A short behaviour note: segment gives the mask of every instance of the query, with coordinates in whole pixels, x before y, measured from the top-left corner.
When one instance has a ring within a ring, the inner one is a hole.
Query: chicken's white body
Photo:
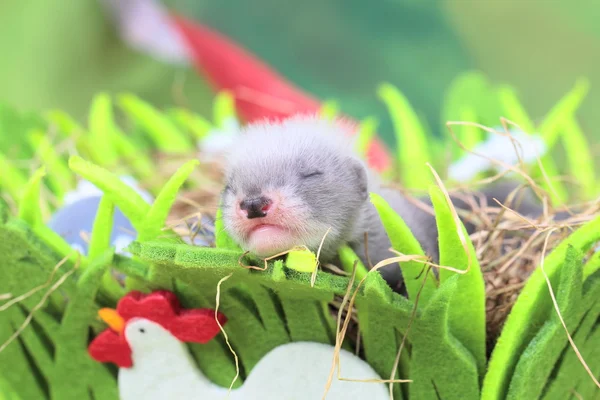
[[[296,342],[277,347],[259,361],[240,388],[232,390],[229,396],[226,388],[219,387],[210,381],[198,370],[185,345],[156,323],[143,319],[129,322],[125,332],[127,340],[132,349],[133,367],[119,369],[119,390],[121,400],[163,400],[167,399],[188,400],[219,400],[224,399],[241,400],[319,400],[323,398],[333,359],[334,346],[310,342]],[[385,400],[390,399],[386,384],[379,383],[346,381],[337,379],[337,370],[325,399],[330,400]],[[342,350],[339,355],[341,375],[344,379],[382,379],[366,362],[349,352]]]

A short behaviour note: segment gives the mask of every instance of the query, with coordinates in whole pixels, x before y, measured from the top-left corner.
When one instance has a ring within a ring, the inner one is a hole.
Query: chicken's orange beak
[[[125,321],[118,313],[115,309],[107,308],[103,308],[98,311],[99,317],[113,330],[120,334],[122,333],[125,325]]]

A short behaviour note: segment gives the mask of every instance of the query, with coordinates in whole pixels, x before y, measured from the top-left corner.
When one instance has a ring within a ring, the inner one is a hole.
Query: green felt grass
[[[173,289],[185,307],[216,307],[216,285],[222,280],[219,310],[229,317],[225,330],[240,362],[240,377],[233,387],[239,387],[260,358],[280,344],[301,340],[334,344],[336,327],[329,301],[345,295],[350,278],[335,276],[319,269],[313,286],[311,282],[312,259],[294,256],[270,261],[263,272],[243,266],[264,267],[263,261],[243,252],[224,229],[220,209],[215,223],[216,249],[188,245],[165,229],[165,219],[179,191],[187,182],[197,162],[184,163],[169,181],[159,181],[149,152],[183,153],[192,150],[192,143],[214,129],[229,129],[237,119],[230,92],[217,95],[211,121],[179,108],[164,114],[129,93],[117,97],[116,103],[134,128],[125,132],[114,116],[112,99],[101,93],[93,101],[86,129],[61,111],[46,112],[45,119],[62,139],[73,139],[80,155],[68,159],[54,151],[56,144],[39,134],[45,132],[44,119],[24,117],[14,119],[0,109],[0,133],[8,125],[23,133],[0,136],[0,192],[12,209],[0,200],[0,293],[22,294],[45,282],[58,261],[68,255],[68,260],[55,275],[51,284],[79,263],[79,267],[34,315],[32,322],[0,355],[0,400],[57,399],[111,400],[117,398],[116,367],[93,362],[85,351],[89,338],[106,328],[95,314],[100,306],[113,306],[124,291],[110,275],[111,268],[126,275],[126,290]],[[389,379],[402,337],[408,337],[394,378],[409,378],[414,382],[393,385],[394,399],[474,399],[539,398],[554,400],[572,397],[594,398],[598,393],[567,341],[550,300],[546,284],[539,270],[532,275],[513,309],[487,366],[485,355],[484,285],[478,263],[474,259],[468,274],[440,270],[439,279],[420,262],[400,263],[407,281],[408,300],[392,292],[378,273],[369,271],[358,261],[353,292],[363,278],[355,302],[360,337],[360,355],[385,379]],[[600,239],[600,218],[580,228],[546,258],[545,264],[569,330],[591,368],[600,374],[600,282],[598,254],[582,264],[581,254]],[[75,178],[86,178],[105,192],[94,223],[89,257],[78,256],[63,239],[43,224],[46,214],[57,206],[44,195],[50,192],[58,199],[74,186]],[[467,119],[495,125],[499,109],[527,130],[535,128],[510,86],[496,88],[476,73],[456,83],[451,96],[450,119]],[[398,155],[406,185],[425,188],[431,179],[423,179],[426,161],[438,162],[446,143],[433,141],[423,148],[426,128],[401,93],[390,85],[383,85],[379,93],[393,116],[398,140],[414,142],[409,154],[399,146]],[[553,109],[539,127],[551,145],[562,142],[569,153],[582,151],[585,146],[573,115],[588,88],[583,81]],[[438,223],[441,264],[465,270],[468,256],[475,257],[471,241],[466,254],[444,197],[436,186],[430,192]],[[234,359],[222,334],[206,344],[188,344],[200,370],[215,383],[228,388],[236,373]],[[370,196],[396,251],[420,256],[424,252],[404,222],[380,196]],[[141,235],[129,248],[133,258],[115,255],[108,242],[115,205],[129,217]],[[19,327],[45,291],[40,292],[0,313],[0,346]],[[23,156],[33,154],[35,144],[43,166],[34,175],[12,162],[6,141],[20,143]],[[157,200],[151,206],[117,177],[127,173],[146,181]],[[569,166],[584,183],[596,178],[591,169],[580,169],[582,159],[569,154]],[[484,136],[473,127],[457,127],[458,136],[472,148]],[[375,120],[365,119],[357,143],[361,155],[376,127]],[[339,249],[341,267],[350,274],[358,258],[350,248]],[[566,198],[565,186],[557,184],[558,200]],[[354,352],[355,342],[347,337],[342,346]],[[558,175],[553,161],[545,165],[551,176]],[[323,110],[330,116],[336,113],[335,102]],[[576,138],[567,143],[566,131],[575,132]],[[414,304],[420,291],[418,308]]]
[[[390,84],[382,84],[378,91],[379,97],[383,100],[387,107],[394,125],[394,130],[397,141],[397,159],[399,162],[399,170],[402,176],[402,180],[406,187],[412,189],[424,189],[431,181],[431,177],[426,168],[426,163],[432,160],[431,154],[427,145],[428,140],[422,123],[406,97],[396,88]]]
[[[451,212],[450,207],[443,193],[439,187],[433,185],[430,189],[430,195],[435,212],[439,236],[440,265],[451,267],[465,272],[469,266],[469,271],[463,274],[458,274],[457,289],[451,301],[448,319],[450,330],[455,337],[468,348],[476,361],[479,372],[483,376],[486,364],[485,305],[485,287],[483,277],[472,242],[468,238],[467,230],[459,220],[460,228],[457,229],[455,220]],[[458,273],[442,268],[439,272],[440,284],[453,277]],[[457,230],[461,228],[468,249],[464,248]]]
[[[537,398],[541,393],[548,377],[558,361],[562,350],[567,344],[567,337],[556,312],[546,322],[528,345],[520,358],[511,381],[507,397],[509,399],[520,399],[526,397]],[[566,324],[570,329],[570,333],[573,333],[583,313],[581,302],[582,298],[582,273],[581,254],[569,246],[564,264],[560,270],[560,279],[556,291],[557,303]]]
[[[424,252],[419,243],[403,220],[389,205],[381,196],[371,192],[371,201],[377,210],[382,223],[387,233],[393,248],[402,254],[409,255],[423,256]],[[419,290],[422,301],[426,304],[433,295],[436,288],[436,279],[432,271],[428,271],[422,262],[414,261],[410,261],[401,263],[402,274],[407,290],[409,298],[414,300]],[[421,290],[421,283],[423,279],[427,280]]]
[[[143,127],[143,128],[150,136],[155,143],[156,147],[162,151],[169,153],[183,153],[192,149],[191,144],[188,138],[165,116],[146,102],[131,94],[122,94],[118,99],[118,104],[131,119]]]
[[[570,331],[576,331],[572,336],[584,359],[588,362],[593,362],[600,354],[596,351],[600,346],[600,327],[597,323],[600,316],[600,302],[594,302],[600,295],[600,274],[596,273],[590,279],[585,281],[583,289],[583,300],[580,305],[592,305],[584,313],[582,320]],[[556,364],[550,379],[546,383],[543,399],[559,399],[568,398],[572,390],[575,390],[581,381],[589,378],[575,352],[571,350],[570,344],[566,344],[562,350],[560,362]]]
[[[419,399],[477,399],[479,391],[479,381],[476,360],[470,353],[451,333],[449,329],[449,308],[452,298],[457,293],[459,277],[454,276],[442,284],[424,310],[420,319],[415,322],[414,330],[411,331],[412,348],[411,379],[415,380],[410,386],[410,398]]]
[[[527,345],[534,337],[539,329],[548,319],[553,311],[551,300],[548,294],[546,281],[539,267],[531,276],[527,282],[511,311],[489,361],[482,392],[482,399],[488,400],[505,398],[510,380],[520,357]],[[551,280],[553,287],[557,287],[560,275],[559,270],[563,266],[567,249],[571,246],[580,251],[587,250],[591,245],[600,240],[600,216],[584,225],[573,233],[546,257],[544,265],[546,272]]]

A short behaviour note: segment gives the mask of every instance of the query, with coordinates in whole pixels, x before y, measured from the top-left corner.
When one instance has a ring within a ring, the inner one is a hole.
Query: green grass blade
[[[371,200],[377,211],[392,245],[393,249],[403,254],[410,255],[425,255],[419,243],[403,220],[389,205],[380,195],[371,192]],[[400,267],[404,278],[410,300],[415,298],[421,287],[422,281],[426,275],[423,271],[427,268],[423,263],[414,261],[402,263]],[[426,281],[420,296],[420,300],[421,304],[427,304],[428,300],[432,297],[436,288],[436,279],[432,271],[429,271]],[[389,257],[393,257],[392,252]]]
[[[240,246],[230,237],[225,229],[222,214],[222,210],[219,205],[215,218],[215,247],[222,249],[241,250]]]
[[[233,94],[229,91],[223,90],[218,93],[215,97],[213,108],[213,112],[214,124],[219,128],[225,128],[229,121],[233,120],[237,120],[237,117],[235,107],[235,100]]]
[[[102,190],[109,198],[128,218],[137,231],[145,225],[145,219],[150,207],[136,191],[124,183],[116,176],[105,169],[85,160],[78,156],[72,156],[69,160],[69,166],[73,171],[86,179]]]
[[[464,125],[462,126],[455,126],[454,129],[461,128],[456,131],[458,138],[461,142],[467,149],[472,150],[483,140],[484,136],[482,129],[472,125]],[[473,107],[469,106],[466,106],[460,109],[460,121],[467,122],[477,122],[477,116],[475,111]]]
[[[540,183],[541,187],[548,192],[552,201],[553,205],[562,205],[567,201],[569,194],[563,182],[560,178],[560,174],[554,158],[551,154],[547,154],[540,159],[545,172],[545,174],[548,178],[547,180],[542,173],[538,164],[534,165],[530,175],[537,179]]]
[[[515,123],[525,132],[531,134],[535,132],[535,127],[533,122],[519,100],[515,90],[511,87],[503,84],[498,90],[498,96],[502,111],[504,117]]]
[[[114,145],[113,139],[115,135],[115,125],[111,100],[108,94],[104,93],[100,93],[93,98],[89,114],[89,140],[94,147],[102,156],[102,165],[109,167],[115,166],[118,161],[118,155]]]
[[[94,221],[89,245],[88,256],[89,260],[95,260],[99,258],[111,248],[111,235],[113,227],[114,206],[106,196],[102,196],[97,211]],[[102,276],[102,288],[103,293],[109,296],[112,300],[116,301],[125,293],[119,284],[113,277],[110,272],[110,267]]]
[[[49,170],[48,178],[54,193],[58,198],[62,198],[65,193],[74,187],[74,181],[73,176],[66,162],[55,150],[46,134],[38,129],[29,133],[28,137],[30,144],[36,151],[43,163]]]
[[[154,142],[159,150],[169,153],[178,153],[190,151],[192,146],[185,136],[168,118],[153,107],[132,94],[123,94],[119,96],[118,102],[120,106],[129,117],[141,126],[147,132]]]
[[[568,167],[571,173],[576,179],[578,184],[581,185],[581,193],[583,198],[590,199],[598,195],[596,191],[595,168],[595,164],[590,149],[590,145],[587,140],[578,123],[573,117],[565,123],[564,132],[561,136],[565,149],[568,162]]]
[[[152,161],[148,155],[143,153],[127,135],[118,129],[117,129],[113,138],[115,146],[120,156],[122,162],[130,167],[134,172],[136,176],[142,180],[150,178],[155,176],[156,172]]]
[[[396,88],[390,84],[385,84],[380,86],[378,93],[380,97],[385,103],[391,116],[394,125],[397,142],[397,154],[402,182],[407,188],[414,189],[424,189],[432,181],[426,167],[426,163],[431,159],[428,149],[427,140],[422,126],[417,115],[404,95]]]
[[[0,152],[0,187],[12,197],[16,202],[20,199],[22,191],[26,184],[27,180],[23,173],[17,168]]]
[[[355,150],[362,158],[366,158],[369,147],[372,141],[375,136],[376,131],[378,127],[378,120],[373,117],[369,117],[361,121],[357,135],[355,145]]]
[[[588,260],[584,266],[583,273],[583,278],[584,280],[588,278],[588,277],[600,269],[600,251],[599,251],[595,253],[588,259]]]
[[[357,262],[355,279],[358,282],[363,279],[366,275],[368,271],[356,253],[348,246],[343,246],[338,250],[341,265],[344,271],[350,274],[352,273],[354,267],[354,263]]]
[[[75,121],[69,114],[61,110],[51,110],[45,113],[45,118],[47,122],[54,125],[58,128],[58,132],[63,139],[70,139],[78,137],[82,135],[85,131],[80,124]]]
[[[335,101],[330,100],[323,103],[320,110],[320,113],[323,118],[330,120],[334,120],[337,116],[339,114],[340,108],[339,104]]]
[[[43,223],[40,200],[40,194],[43,178],[46,174],[45,167],[40,167],[33,175],[26,185],[21,199],[19,205],[19,218],[28,223],[30,227],[35,228]]]
[[[448,323],[453,334],[471,353],[475,359],[481,376],[485,373],[486,357],[486,319],[485,304],[486,300],[484,278],[477,259],[474,247],[462,222],[460,228],[468,244],[468,254],[466,253],[456,228],[456,224],[449,205],[441,189],[437,186],[431,186],[430,191],[430,196],[434,207],[439,235],[440,265],[452,267],[464,271],[468,266],[470,258],[470,268],[468,272],[459,276],[457,282],[457,289],[451,301]],[[458,273],[445,269],[439,269],[440,286]]]
[[[574,88],[561,99],[550,111],[540,125],[538,130],[543,136],[548,149],[552,149],[558,140],[561,130],[566,122],[573,116],[587,94],[589,90],[589,83],[587,79],[581,78],[577,80]]]
[[[500,337],[495,347],[488,364],[488,370],[485,377],[482,390],[482,400],[495,400],[504,399],[516,364],[522,352],[553,310],[553,306],[548,293],[547,283],[539,267],[532,273],[514,305],[505,323]],[[557,279],[564,261],[568,247],[572,245],[577,250],[584,251],[590,246],[600,240],[600,216],[581,227],[558,245],[545,259],[544,268],[554,287],[558,284]]]
[[[147,214],[144,223],[144,229],[138,232],[138,241],[144,241],[153,240],[160,236],[165,225],[170,209],[176,198],[179,190],[194,169],[199,164],[199,160],[191,160],[178,169],[165,185],[157,197]]]
[[[171,118],[177,122],[179,126],[191,132],[195,139],[202,139],[207,136],[208,132],[213,129],[212,124],[206,119],[187,110],[179,108],[168,111]]]

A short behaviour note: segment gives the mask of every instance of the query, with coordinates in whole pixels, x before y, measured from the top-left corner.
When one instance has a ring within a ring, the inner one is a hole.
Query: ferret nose
[[[260,197],[247,199],[243,200],[240,204],[240,209],[245,212],[248,219],[259,218],[265,217],[270,208],[271,208],[272,202],[271,200],[263,196]]]

